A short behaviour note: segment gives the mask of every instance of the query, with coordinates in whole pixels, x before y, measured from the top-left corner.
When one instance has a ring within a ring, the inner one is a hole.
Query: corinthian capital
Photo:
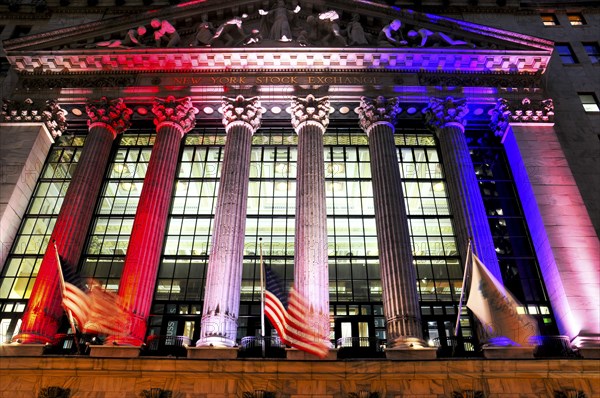
[[[552,99],[548,99],[533,101],[528,98],[523,98],[522,100],[512,101],[502,98],[498,99],[495,107],[492,111],[491,123],[490,125],[497,135],[502,135],[507,129],[509,123],[549,123],[553,122],[554,114],[554,107]]]
[[[234,98],[223,97],[222,104],[220,111],[223,115],[222,121],[227,133],[234,126],[248,126],[254,134],[261,126],[261,117],[265,110],[261,105],[259,97],[244,98],[241,94]]]
[[[86,106],[86,111],[89,117],[88,126],[90,128],[96,125],[103,125],[111,131],[115,137],[126,130],[130,127],[130,119],[133,111],[127,107],[121,98],[110,100],[106,97],[103,97],[99,100],[89,100]]]
[[[329,97],[316,98],[310,93],[305,99],[297,97],[292,97],[291,116],[291,120],[292,124],[297,134],[304,125],[314,125],[320,128],[324,134],[329,123],[330,104]]]
[[[466,99],[458,99],[451,97],[446,97],[445,99],[435,98],[431,98],[428,106],[425,110],[426,122],[430,128],[437,130],[449,125],[453,125],[458,126],[464,130],[466,123],[465,117],[468,112],[468,108],[466,104]]]
[[[155,98],[152,110],[155,116],[154,123],[158,129],[161,125],[170,124],[180,129],[182,135],[190,131],[195,125],[195,116],[198,112],[197,108],[194,107],[190,97],[186,97],[177,99],[173,96],[169,96],[165,99]]]
[[[377,98],[370,98],[362,96],[359,107],[355,109],[359,116],[359,125],[368,135],[373,127],[384,124],[390,126],[394,130],[397,117],[402,111],[397,97],[387,99],[382,96],[378,96]]]

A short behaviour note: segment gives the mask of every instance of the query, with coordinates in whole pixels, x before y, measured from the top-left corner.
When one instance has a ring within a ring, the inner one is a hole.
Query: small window
[[[598,43],[592,42],[584,43],[586,42],[582,43],[582,44],[591,62],[591,63],[595,64],[600,63],[600,47]]]
[[[567,14],[568,19],[571,25],[574,26],[579,26],[587,24],[582,14],[578,13],[569,13],[571,14]]]
[[[568,43],[557,43],[555,48],[559,55],[561,59],[563,64],[574,64],[578,63],[577,59],[571,47]]]
[[[31,30],[33,26],[25,25],[19,25],[15,26],[12,33],[9,39],[13,39],[27,35]]]
[[[598,102],[598,100],[594,93],[578,93],[579,97],[584,108],[585,112],[600,112],[600,106]]]
[[[544,25],[545,26],[554,26],[559,25],[559,24],[558,20],[554,14],[541,14],[541,18]]]

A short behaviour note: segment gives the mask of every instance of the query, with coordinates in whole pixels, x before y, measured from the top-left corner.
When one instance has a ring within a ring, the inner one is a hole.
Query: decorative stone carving
[[[46,108],[43,110],[42,115],[43,120],[48,130],[54,138],[61,136],[67,128],[67,121],[66,119],[67,111],[61,108],[59,104],[54,100],[48,100],[46,103]]]
[[[300,6],[298,4],[293,11],[287,9],[284,0],[278,0],[276,5],[272,10],[267,11],[260,9],[259,13],[262,17],[261,22],[260,31],[264,37],[273,40],[285,42],[292,40],[292,30],[290,24],[290,22],[300,10]]]
[[[148,390],[144,390],[140,393],[140,397],[145,398],[171,398],[172,396],[172,391],[168,390],[164,390],[160,388],[152,388]]]
[[[248,125],[251,129],[253,133],[261,127],[261,115],[266,111],[261,106],[259,97],[244,98],[241,94],[234,98],[223,97],[222,105],[219,110],[223,115],[222,121],[227,133],[233,126],[244,125]]]
[[[43,90],[67,87],[90,88],[123,87],[128,87],[135,84],[135,77],[131,76],[90,76],[86,77],[82,76],[56,77],[54,76],[50,78],[47,76],[42,77],[34,76],[29,77],[24,77],[22,83],[24,88],[32,90]]]
[[[304,99],[299,97],[292,97],[291,116],[292,125],[297,133],[304,125],[313,125],[319,127],[323,133],[325,132],[329,123],[330,104],[329,97],[325,97],[317,98],[310,94]]]
[[[3,102],[0,121],[9,122],[44,122],[53,138],[59,137],[67,128],[67,123],[66,118],[67,112],[59,106],[55,100],[47,100],[44,106],[37,106],[32,99],[28,98],[22,101],[12,101],[4,99]]]
[[[554,398],[587,398],[587,396],[584,392],[580,390],[570,389],[561,389],[563,390],[554,391]]]
[[[352,392],[348,394],[348,398],[379,398],[379,393],[375,392],[371,392],[367,390],[361,390],[357,392]]]
[[[427,124],[436,131],[450,124],[460,126],[463,130],[466,123],[465,117],[469,112],[466,103],[467,99],[457,99],[449,96],[444,99],[436,98],[431,98],[428,106],[425,110],[425,119]]]
[[[527,97],[519,101],[510,101],[503,98],[499,98],[495,107],[492,112],[490,126],[494,131],[496,135],[502,135],[506,130],[509,123],[551,123],[554,118],[554,109],[553,100],[549,99],[533,102]]]
[[[38,398],[70,398],[70,393],[71,393],[70,389],[54,386],[49,387],[43,387],[38,394]]]
[[[485,398],[485,395],[483,391],[477,390],[463,390],[459,391],[453,391],[451,397],[452,398]]]
[[[155,30],[153,33],[156,47],[177,47],[181,40],[178,33],[171,23],[165,20],[155,19],[150,22],[151,27]]]
[[[383,27],[379,34],[378,39],[378,45],[385,47],[393,47],[406,46],[408,43],[404,38],[401,31],[402,23],[399,19],[395,19],[387,25]]]
[[[130,119],[133,111],[127,107],[122,99],[109,100],[107,97],[103,97],[99,100],[90,100],[86,105],[86,111],[89,117],[88,124],[89,129],[94,126],[92,125],[100,124],[104,125],[112,131],[115,136],[130,128]]]
[[[193,106],[191,98],[187,97],[177,99],[173,96],[168,96],[166,99],[156,98],[152,109],[153,114],[155,115],[154,124],[158,127],[163,124],[171,124],[177,126],[181,131],[183,135],[195,127],[195,115],[199,112],[197,108]]]
[[[503,74],[493,73],[467,73],[459,74],[455,73],[425,72],[418,75],[420,84],[424,86],[461,87],[474,87],[478,86],[487,87],[540,87],[541,83],[541,74],[536,72],[534,73]]]
[[[276,393],[272,392],[263,390],[255,390],[252,392],[244,392],[243,394],[243,398],[274,398]]]
[[[355,109],[359,116],[359,125],[368,135],[373,127],[383,124],[388,125],[393,129],[397,118],[402,111],[397,97],[387,99],[383,96],[379,96],[376,98],[370,98],[362,96],[361,99],[360,105]]]

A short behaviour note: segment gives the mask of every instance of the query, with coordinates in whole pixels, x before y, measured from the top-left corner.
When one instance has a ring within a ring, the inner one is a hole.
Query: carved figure
[[[323,34],[322,41],[324,44],[329,45],[346,46],[347,44],[345,39],[340,32],[340,28],[338,24],[339,16],[336,11],[331,10],[319,14],[319,19],[321,22],[321,26]]]
[[[198,25],[196,29],[196,33],[193,41],[191,45],[194,46],[208,46],[211,40],[214,36],[214,28],[212,23],[208,22],[208,16],[203,14],[202,20]]]
[[[423,47],[428,46],[437,47],[441,45],[459,46],[460,45],[469,45],[475,47],[475,46],[465,41],[459,40],[455,40],[445,34],[441,32],[434,32],[427,29],[423,28],[416,31],[412,30],[407,33],[407,37],[411,43],[415,43],[419,47]]]
[[[154,38],[156,47],[163,47],[162,43],[166,43],[165,47],[174,47],[178,45],[180,41],[180,37],[175,28],[168,21],[155,18],[151,20],[151,27],[155,29],[154,34]]]
[[[290,25],[290,20],[301,10],[299,5],[292,11],[287,9],[283,0],[278,0],[276,6],[270,11],[266,11],[262,9],[259,9],[259,13],[262,17],[260,31],[263,35],[269,39],[286,42],[292,40],[292,33]]]
[[[378,37],[378,41],[379,45],[387,47],[391,46],[395,47],[400,46],[406,46],[408,43],[403,37],[400,29],[402,25],[401,21],[396,19],[391,22],[383,28],[380,32]]]
[[[352,15],[352,20],[347,26],[348,45],[352,46],[355,45],[361,45],[368,44],[368,40],[363,28],[360,22],[360,16],[357,12]]]
[[[136,29],[132,29],[128,30],[124,39],[119,41],[119,39],[115,40],[105,41],[95,44],[100,47],[111,47],[109,48],[120,47],[143,46],[142,40],[147,31],[144,26],[140,26]]]
[[[214,46],[230,47],[245,42],[247,35],[244,31],[242,26],[243,22],[243,19],[247,18],[248,14],[244,14],[240,17],[235,17],[232,19],[227,21],[221,25],[219,27],[212,38],[209,42],[209,45]]]

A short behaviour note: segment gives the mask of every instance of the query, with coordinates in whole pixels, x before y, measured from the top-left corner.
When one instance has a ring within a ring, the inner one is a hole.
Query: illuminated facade
[[[337,358],[433,359],[451,355],[478,357],[481,343],[473,316],[463,309],[459,336],[454,335],[468,240],[491,272],[523,303],[521,310],[535,317],[543,336],[563,335],[586,358],[597,358],[600,332],[600,255],[597,234],[577,186],[562,149],[555,120],[562,111],[544,88],[554,46],[552,41],[470,22],[363,1],[298,2],[299,8],[248,0],[229,6],[210,0],[192,2],[4,41],[4,52],[18,75],[2,112],[2,138],[4,164],[15,164],[3,183],[1,308],[2,342],[17,341],[24,347],[55,345],[55,353],[67,354],[68,323],[63,314],[52,242],[56,241],[64,273],[71,280],[92,278],[122,298],[134,319],[123,335],[106,337],[102,346],[91,345],[91,356],[106,356],[105,349],[127,347],[125,356],[173,355],[192,358],[252,356],[249,341],[260,334],[260,257],[284,282],[305,294],[320,317],[316,327],[329,334]],[[377,387],[376,383],[362,389],[411,396],[411,387]],[[252,382],[243,388],[294,395],[293,388],[265,386]],[[572,388],[591,394],[599,387],[583,381]],[[361,390],[356,383],[330,393],[334,396]],[[494,392],[492,384],[483,383],[461,389]],[[13,162],[10,153],[18,153],[23,160]],[[240,395],[242,385],[226,392]]]

